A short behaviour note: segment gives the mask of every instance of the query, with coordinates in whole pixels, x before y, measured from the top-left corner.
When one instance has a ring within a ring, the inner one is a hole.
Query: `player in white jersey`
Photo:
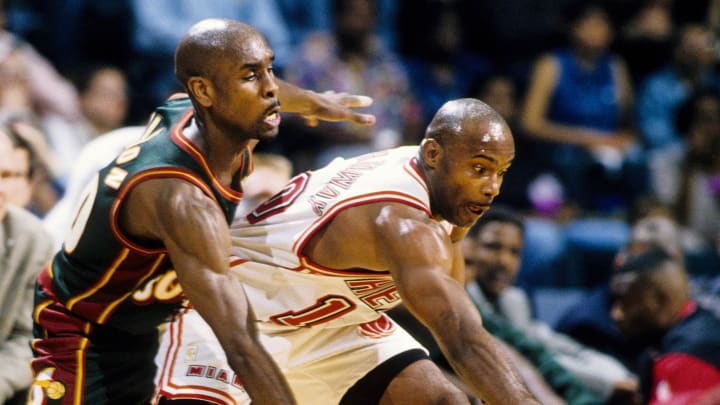
[[[469,227],[483,214],[499,191],[502,178],[515,155],[511,132],[499,114],[477,99],[461,99],[446,103],[434,117],[420,146],[398,148],[346,160],[338,158],[322,169],[297,175],[278,193],[232,224],[234,273],[242,281],[253,310],[261,341],[278,364],[300,404],[469,403],[465,395],[442,376],[441,372],[427,357],[422,346],[383,313],[403,300],[407,308],[432,331],[442,350],[463,380],[482,398],[491,403],[536,403],[497,348],[462,286],[464,270],[459,243]],[[224,404],[249,403],[240,382],[227,372],[224,356],[206,326],[192,312],[173,323],[160,351],[158,383],[159,395],[168,398],[191,398]]]

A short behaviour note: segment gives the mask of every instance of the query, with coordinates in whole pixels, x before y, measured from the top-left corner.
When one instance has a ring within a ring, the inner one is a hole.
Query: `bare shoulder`
[[[376,213],[371,219],[378,232],[384,235],[396,235],[398,237],[419,232],[432,232],[447,235],[447,231],[443,227],[440,222],[432,218],[425,212],[420,210],[403,204],[396,203],[392,203],[376,207]]]
[[[442,227],[421,210],[399,203],[382,202],[353,207],[340,213],[308,243],[304,251],[316,263],[330,267],[339,268],[359,267],[372,270],[387,270],[389,266],[387,260],[388,244],[396,245],[404,242],[410,245],[418,242],[418,237],[433,235],[435,239],[441,238],[443,234]]]

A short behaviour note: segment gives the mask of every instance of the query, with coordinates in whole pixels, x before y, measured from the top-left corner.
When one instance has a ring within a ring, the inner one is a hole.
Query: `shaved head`
[[[431,122],[428,126],[425,134],[425,138],[431,138],[436,140],[441,144],[455,140],[465,134],[472,134],[479,130],[478,125],[487,126],[487,130],[483,131],[489,134],[495,133],[499,129],[501,133],[507,125],[501,115],[489,106],[478,99],[468,98],[447,101],[437,112]],[[488,141],[493,140],[488,137]]]
[[[182,84],[186,85],[188,79],[193,76],[199,76],[212,79],[213,72],[220,61],[227,59],[241,52],[252,37],[265,42],[264,38],[253,27],[237,21],[224,19],[204,19],[192,26],[182,38],[176,50],[175,57],[175,75]]]
[[[499,192],[505,173],[509,168],[515,155],[514,140],[510,129],[503,118],[492,108],[478,99],[464,98],[446,102],[437,112],[428,126],[419,151],[420,167],[427,181],[433,215],[458,226],[470,226],[485,212]]]

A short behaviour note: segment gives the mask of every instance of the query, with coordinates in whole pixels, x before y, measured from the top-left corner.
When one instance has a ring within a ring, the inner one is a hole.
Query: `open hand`
[[[370,114],[357,113],[353,108],[366,107],[372,104],[373,100],[369,97],[341,92],[328,91],[323,93],[317,93],[313,92],[313,102],[308,105],[307,112],[300,112],[300,114],[306,121],[309,126],[316,126],[320,120],[333,122],[340,121],[349,121],[361,125],[371,125],[375,123],[375,117]]]

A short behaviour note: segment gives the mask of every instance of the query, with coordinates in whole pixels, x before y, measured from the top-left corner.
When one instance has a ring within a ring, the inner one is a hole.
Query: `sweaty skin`
[[[407,309],[429,329],[457,373],[473,390],[478,397],[491,404],[537,404],[481,323],[481,318],[464,289],[464,266],[460,243],[470,226],[479,218],[499,192],[503,175],[514,157],[514,146],[510,130],[499,116],[480,109],[475,101],[465,99],[449,103],[440,110],[431,124],[420,149],[420,166],[429,189],[433,219],[420,210],[398,203],[374,203],[350,208],[339,214],[308,243],[303,251],[313,262],[326,267],[344,269],[355,268],[391,272],[401,298]],[[395,378],[382,397],[381,404],[412,403],[469,403],[464,394],[458,390],[448,397],[444,378],[427,379],[428,374],[441,373],[430,360],[421,360],[410,365]],[[440,219],[446,220],[456,226],[449,235]],[[352,235],[353,243],[347,243],[347,235]]]

